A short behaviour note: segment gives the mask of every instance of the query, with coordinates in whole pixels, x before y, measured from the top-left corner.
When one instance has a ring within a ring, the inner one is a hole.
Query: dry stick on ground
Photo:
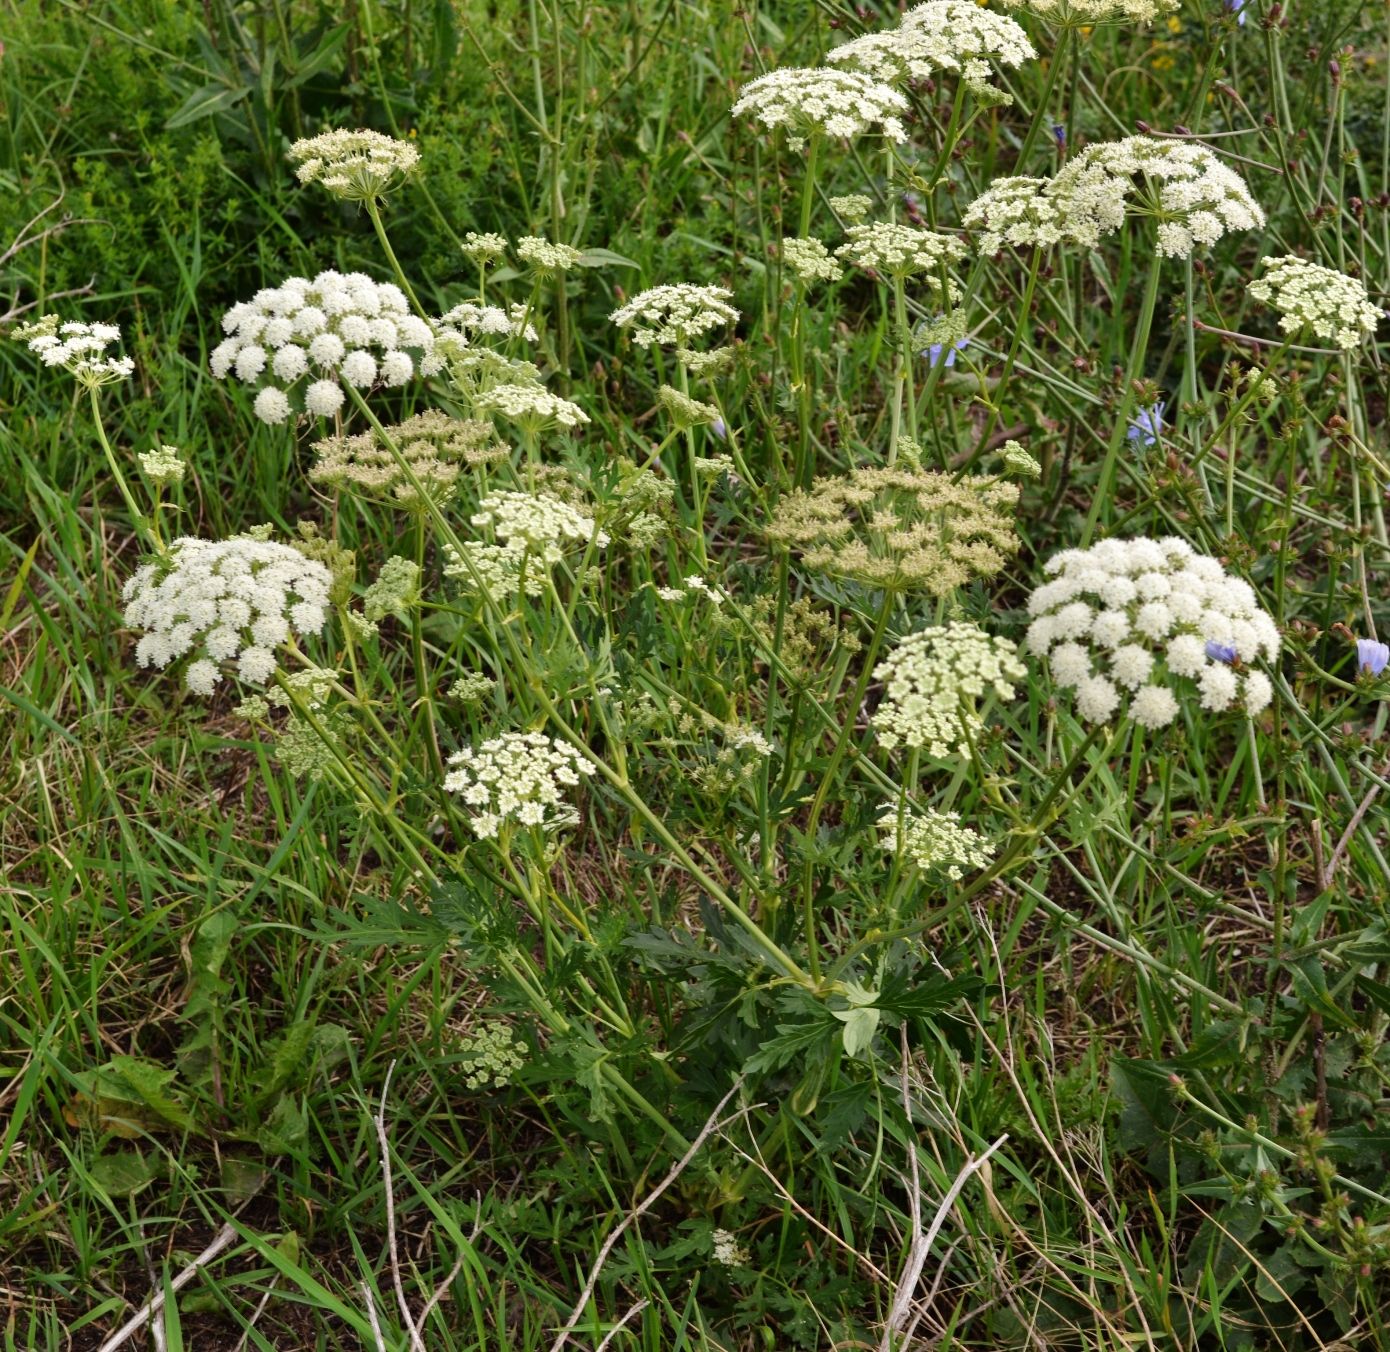
[[[650,1300],[644,1297],[635,1303],[619,1320],[596,1347],[594,1352],[605,1352],[619,1331],[633,1318],[650,1304]]]
[[[852,1255],[869,1274],[885,1285],[891,1284],[889,1276],[875,1265],[870,1258],[860,1252],[798,1202],[766,1164],[759,1151],[756,1158],[727,1137],[723,1137],[727,1144],[748,1164],[760,1170],[785,1202],[808,1224]],[[754,1150],[758,1149],[755,1139]]]
[[[1324,890],[1329,889],[1332,885],[1337,867],[1358,827],[1380,791],[1380,784],[1374,784],[1355,811],[1343,834],[1335,847],[1325,870],[1319,870],[1319,882]],[[1390,769],[1390,762],[1379,772],[1383,777]]]
[[[368,1283],[364,1280],[360,1285],[367,1310],[369,1322],[371,1327],[377,1352],[388,1352],[381,1327],[372,1292]]]
[[[176,1293],[195,1278],[196,1274],[241,1236],[232,1224],[226,1224],[203,1251],[171,1281],[167,1289]],[[114,1352],[137,1333],[147,1322],[164,1307],[166,1295],[165,1290],[156,1291],[135,1316],[124,1325],[101,1346],[98,1352]]]
[[[909,1198],[912,1239],[904,1272],[896,1292],[880,1345],[880,1352],[892,1352],[895,1333],[902,1333],[914,1306],[914,1294],[931,1247],[965,1184],[1009,1138],[1005,1132],[977,1157],[969,1158],[946,1193],[928,1229],[922,1230],[920,1175],[915,1134],[912,1123],[912,1109],[906,1024],[901,1028],[902,1050],[901,1090],[906,1120],[911,1182]]]
[[[421,1333],[428,1318],[458,1275],[466,1259],[466,1253],[461,1253],[447,1276],[436,1288],[422,1309],[418,1319],[412,1316],[404,1290],[396,1235],[393,1184],[389,1155],[389,1139],[386,1126],[386,1106],[390,1083],[396,1064],[394,1060],[388,1068],[383,1086],[380,1110],[374,1119],[381,1155],[381,1166],[386,1199],[388,1252],[394,1287],[402,1317],[410,1336],[413,1352],[428,1352]],[[475,1222],[466,1242],[471,1246],[481,1231],[481,1194],[478,1194]],[[369,1299],[368,1312],[376,1329],[376,1310]]]
[[[396,1065],[394,1060],[388,1068],[382,1090],[380,1108],[374,1120],[380,1151],[386,1205],[388,1254],[393,1284],[402,1318],[409,1335],[413,1352],[428,1352],[410,1311],[402,1280],[396,1234],[395,1215],[389,1141],[385,1123],[386,1107],[391,1079]]]
[[[722,1125],[718,1120],[720,1114],[742,1084],[741,1075],[717,1105],[689,1147],[658,1186],[609,1233],[594,1263],[579,1299],[550,1348],[550,1352],[559,1352],[564,1347],[577,1324],[591,1296],[600,1273],[612,1249],[624,1232],[648,1210],[687,1167],[707,1138]]]

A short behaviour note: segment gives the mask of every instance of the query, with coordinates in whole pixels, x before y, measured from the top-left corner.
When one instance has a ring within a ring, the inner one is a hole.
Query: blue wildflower
[[[1167,402],[1159,400],[1150,409],[1139,409],[1127,432],[1127,439],[1131,441],[1142,440],[1144,447],[1156,445],[1163,432],[1163,415]]]
[[[1390,663],[1390,645],[1371,639],[1356,639],[1359,671],[1367,673],[1374,677],[1379,677]]]
[[[1067,142],[1067,132],[1065,124],[1059,123],[1053,123],[1051,130],[1059,149],[1065,149]]]
[[[1208,640],[1205,645],[1205,653],[1208,658],[1231,666],[1236,660],[1238,655],[1236,650],[1233,646],[1213,640]]]
[[[1248,0],[1225,0],[1225,5],[1226,9],[1237,16],[1238,24],[1243,26],[1246,22],[1247,16],[1243,11]]]
[[[727,440],[727,427],[722,417],[716,417],[714,421],[709,425],[710,430],[719,440]]]

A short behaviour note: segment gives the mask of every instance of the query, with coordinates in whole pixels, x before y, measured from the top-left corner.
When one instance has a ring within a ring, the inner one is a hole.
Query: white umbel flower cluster
[[[875,669],[874,676],[886,683],[884,697],[871,719],[881,745],[890,750],[899,745],[922,749],[937,759],[971,755],[971,744],[983,726],[977,702],[990,693],[1002,701],[1012,701],[1016,693],[1014,682],[1023,680],[1028,672],[1010,643],[966,622],[954,621],[944,626],[929,627],[905,638]]]
[[[1274,308],[1280,315],[1280,327],[1289,335],[1310,329],[1316,336],[1349,352],[1359,346],[1365,336],[1374,333],[1384,313],[1372,303],[1362,282],[1337,271],[1291,256],[1263,259],[1265,276],[1248,286],[1249,296]]]
[[[436,348],[421,361],[421,374],[434,375],[445,365],[441,354],[447,353],[451,343],[461,349],[481,341],[523,339],[529,343],[536,343],[539,338],[537,331],[527,318],[527,306],[518,302],[506,307],[463,301],[432,322]]]
[[[852,225],[846,231],[846,242],[835,251],[838,256],[857,266],[895,277],[906,276],[913,273],[934,272],[941,267],[964,258],[966,251],[964,243],[955,237],[893,222],[872,222]]]
[[[961,880],[965,870],[987,867],[994,853],[994,847],[978,833],[960,825],[958,813],[931,810],[901,814],[896,806],[885,807],[878,823],[881,847],[896,854],[927,873],[940,873],[954,881]]]
[[[782,241],[782,257],[786,268],[804,283],[817,281],[832,282],[839,280],[843,275],[843,270],[819,239],[787,237]]]
[[[470,519],[473,526],[488,526],[498,540],[515,549],[523,548],[531,555],[549,564],[558,563],[563,556],[563,548],[567,542],[592,543],[598,548],[605,548],[610,542],[608,535],[597,528],[595,521],[566,502],[547,494],[533,494],[503,490],[485,496]]]
[[[1058,172],[1046,192],[1064,200],[1069,233],[1086,247],[1095,247],[1102,236],[1120,228],[1129,213],[1154,217],[1157,223],[1157,252],[1164,257],[1189,257],[1197,245],[1211,246],[1227,232],[1263,227],[1266,216],[1242,178],[1205,146],[1194,142],[1133,135],[1120,141],[1091,144]]]
[[[618,327],[630,330],[632,341],[642,348],[655,345],[684,346],[718,328],[738,322],[741,313],[729,303],[733,293],[721,286],[678,283],[658,286],[644,290],[612,312],[609,318]]]
[[[435,338],[426,322],[410,313],[406,297],[394,284],[377,282],[365,274],[329,271],[308,280],[294,276],[278,287],[263,289],[249,301],[236,304],[223,316],[222,325],[228,337],[213,350],[210,360],[211,375],[220,380],[232,374],[245,383],[261,385],[254,410],[265,423],[279,424],[294,412],[287,392],[304,379],[303,410],[315,416],[333,416],[346,400],[340,381],[359,388],[405,384],[417,370],[412,352],[429,353]]]
[[[480,839],[495,838],[504,827],[515,824],[550,832],[579,823],[578,811],[565,799],[565,794],[594,772],[594,766],[573,748],[539,733],[508,733],[484,742],[478,749],[466,749],[449,757],[450,770],[443,782],[444,790],[459,794],[473,813],[469,824]]]
[[[532,432],[554,427],[573,429],[590,422],[589,416],[577,404],[551,393],[538,383],[502,383],[494,386],[477,398],[477,411],[489,413],[515,423]]]
[[[138,665],[164,668],[202,643],[202,655],[188,666],[184,678],[189,691],[207,696],[221,678],[220,663],[236,660],[238,677],[254,685],[264,685],[278,669],[275,650],[294,634],[315,635],[324,627],[332,578],[327,566],[286,545],[248,535],[218,542],[186,537],[173,542],[167,557],[145,564],[124,584],[125,623],[146,631],[136,646]]]
[[[944,72],[959,73],[968,85],[977,88],[987,86],[999,66],[1015,67],[1037,55],[1024,30],[1012,19],[981,7],[975,0],[926,0],[908,12],[896,28],[864,35],[828,52],[827,61],[859,71],[892,86],[929,80]]]
[[[369,130],[336,129],[294,142],[287,154],[301,183],[317,183],[336,197],[353,201],[365,201],[377,198],[400,184],[414,172],[420,160],[419,150],[412,143]]]
[[[518,257],[535,271],[542,274],[566,271],[578,265],[584,256],[582,251],[567,244],[552,242],[540,237],[526,236],[518,240],[516,248]]]
[[[824,68],[787,68],[769,72],[744,86],[732,108],[733,116],[750,116],[770,130],[784,130],[795,149],[813,134],[852,139],[877,125],[885,137],[898,143],[907,140],[901,117],[908,109],[908,101],[898,90],[861,71]]]
[[[1158,539],[1105,540],[1085,550],[1064,550],[1049,559],[1044,569],[1053,579],[1036,588],[1029,601],[1028,649],[1047,658],[1053,683],[1075,691],[1076,710],[1085,723],[1108,723],[1129,695],[1128,717],[1145,728],[1158,729],[1169,725],[1179,713],[1178,694],[1194,681],[1204,710],[1217,713],[1238,704],[1252,717],[1267,708],[1274,692],[1267,676],[1247,666],[1261,657],[1272,662],[1281,648],[1279,631],[1247,582],[1228,575],[1217,559],[1195,553],[1186,542],[1174,536]]]
[[[46,367],[62,367],[86,387],[93,388],[130,377],[134,370],[134,362],[130,357],[105,355],[108,347],[120,341],[121,331],[118,325],[77,321],[60,322],[57,316],[50,314],[35,322],[21,326],[14,331],[14,338],[25,343]]]
[[[979,254],[987,256],[999,253],[1006,245],[1016,248],[1047,248],[1071,236],[1068,226],[1067,199],[1050,193],[1052,179],[1024,176],[1009,176],[995,180],[965,209],[963,225],[977,237]]]
[[[1000,0],[1006,8],[1024,10],[1057,27],[1074,27],[1128,21],[1148,24],[1161,15],[1177,11],[1181,6],[1181,0]]]

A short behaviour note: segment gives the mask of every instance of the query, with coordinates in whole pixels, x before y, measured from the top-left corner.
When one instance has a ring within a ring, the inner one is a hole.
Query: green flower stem
[[[1180,1082],[1174,1086],[1177,1096],[1207,1118],[1257,1144],[1286,1160],[1298,1159],[1297,1153],[1273,1139],[1243,1124],[1238,1124],[1221,1112],[1198,1099]],[[1390,1197],[1370,1189],[1339,1173],[1334,1173],[1330,1180],[1355,1195],[1381,1206],[1390,1206]]]
[[[1071,790],[1070,797],[1079,794],[1101,763],[1108,758],[1109,750],[1092,767],[1078,787],[1070,789],[1071,776],[1102,733],[1102,727],[1092,729],[1070,758],[1030,817],[1026,827],[1014,833],[1007,847],[991,866],[968,885],[950,902],[927,918],[890,931],[869,934],[852,945],[837,961],[831,973],[832,979],[845,969],[858,955],[873,946],[919,935],[933,928],[958,911],[972,898],[1001,875],[1025,849],[1029,848],[1050,822],[1048,814],[1057,798],[1066,788]],[[1111,743],[1112,749],[1127,729],[1123,723]]]
[[[1047,76],[1043,91],[1013,169],[1014,174],[1026,173],[1026,163],[1043,125],[1049,117],[1049,107],[1059,74],[1065,64],[1073,38],[1072,30],[1065,26],[1060,33],[1049,64]]]
[[[377,201],[373,198],[367,198],[364,204],[377,236],[397,281],[409,299],[413,308],[421,318],[428,318],[398,260],[385,229]]]
[[[124,501],[134,529],[143,543],[154,552],[161,555],[165,554],[165,548],[159,535],[157,522],[145,516],[137,506],[104,429],[97,387],[88,386],[95,431],[111,472]]]
[[[1162,268],[1160,260],[1156,257],[1151,265],[1141,307],[1139,322],[1129,358],[1115,424],[1112,430],[1101,472],[1094,491],[1094,498],[1077,547],[1084,549],[1090,545],[1104,505],[1111,493],[1118,454],[1126,439],[1136,399],[1134,387],[1142,372],[1154,315]]]
[[[854,689],[834,747],[813,799],[804,834],[809,846],[813,840],[828,793],[855,732],[858,711],[862,704],[896,599],[895,592],[886,591],[871,640],[865,652],[863,665]],[[812,977],[819,983],[821,979],[819,946],[814,903],[814,865],[808,858],[804,868],[802,893],[805,935]]]
[[[621,775],[593,753],[583,738],[562,719],[547,692],[533,681],[529,687],[550,719],[577,751],[592,763],[675,856],[681,864],[734,918],[747,931],[781,977],[809,989],[817,983],[760,929],[749,915],[730,898],[723,887],[701,868],[632,787],[625,774]],[[438,506],[424,491],[408,462],[355,387],[349,386],[350,395],[376,431],[408,481],[420,496],[446,541],[463,557],[463,545]],[[510,628],[498,616],[498,628],[512,643]]]
[[[1011,379],[1024,334],[1031,318],[1043,251],[1040,247],[1035,246],[1033,250],[1023,297],[1021,314],[1014,322],[1014,333],[999,381],[992,398],[989,418],[977,443],[983,452],[1001,418],[1003,396]],[[941,355],[944,362],[945,352]]]
[[[689,466],[691,494],[694,513],[693,529],[697,555],[703,572],[707,571],[708,565],[705,534],[703,527],[704,505],[704,495],[701,485],[701,477],[696,468],[697,450],[694,429],[688,426],[684,432]],[[677,386],[682,395],[689,399],[689,375],[684,363],[677,360]]]
[[[905,280],[901,274],[893,277],[894,314],[901,356],[900,361],[898,399],[906,401],[908,433],[914,443],[918,444],[918,416],[914,370],[913,338],[907,312]],[[895,435],[889,451],[888,462],[890,466],[896,463],[898,437]]]

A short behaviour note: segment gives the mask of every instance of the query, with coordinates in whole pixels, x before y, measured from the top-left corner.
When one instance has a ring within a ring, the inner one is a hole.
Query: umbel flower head
[[[385,430],[427,496],[437,504],[451,498],[462,467],[490,464],[506,457],[509,451],[497,439],[491,423],[476,419],[459,420],[436,410],[427,410]],[[420,495],[376,429],[356,435],[327,437],[313,444],[317,459],[308,477],[316,483],[347,488],[370,498],[394,502],[411,509],[424,507]]]
[[[1029,600],[1028,648],[1047,659],[1054,685],[1075,691],[1077,713],[1084,722],[1108,723],[1128,695],[1128,717],[1145,728],[1158,729],[1169,725],[1179,713],[1178,697],[1196,688],[1202,709],[1215,713],[1238,705],[1253,717],[1269,705],[1273,692],[1269,678],[1246,665],[1260,658],[1272,661],[1280,651],[1279,631],[1247,582],[1227,575],[1218,559],[1196,554],[1186,542],[1176,537],[1156,539],[1104,540],[1086,550],[1066,549],[1049,559],[1044,569],[1053,579],[1036,588]]]
[[[782,257],[786,268],[805,284],[815,281],[834,282],[843,277],[843,269],[830,255],[821,241],[814,238],[799,238],[789,237],[782,240]]]
[[[1080,27],[1112,22],[1130,21],[1146,24],[1161,15],[1174,12],[1181,7],[1181,0],[1000,0],[1006,8],[1021,9],[1056,27]]]
[[[941,596],[977,577],[994,576],[1019,545],[1013,527],[1019,493],[1018,486],[995,479],[967,478],[957,482],[944,473],[866,466],[841,477],[817,478],[809,489],[792,491],[779,501],[767,531],[770,540],[798,551],[806,567],[890,591],[921,590]]]
[[[398,186],[414,172],[421,158],[415,144],[369,130],[335,129],[315,136],[296,140],[287,154],[301,183],[317,183],[336,197],[352,201],[373,200]]]
[[[684,346],[718,328],[737,322],[741,313],[729,303],[733,293],[721,286],[679,283],[662,285],[644,290],[611,313],[610,322],[630,331],[632,341],[642,348],[655,345]]]
[[[577,404],[551,393],[538,382],[496,384],[477,397],[477,409],[514,423],[533,435],[550,428],[574,429],[590,422],[589,416]]]
[[[567,244],[551,242],[541,237],[526,236],[519,239],[516,247],[518,257],[537,273],[544,275],[566,271],[580,264],[584,256],[582,251]]]
[[[134,372],[134,361],[128,357],[105,355],[107,348],[120,341],[121,331],[118,325],[77,321],[60,322],[58,315],[48,314],[37,321],[19,326],[12,335],[17,341],[23,341],[45,366],[62,368],[75,377],[79,383],[93,389],[128,377]]]
[[[836,251],[836,255],[855,265],[893,277],[903,277],[916,273],[933,273],[965,257],[965,244],[953,236],[892,222],[871,222],[848,226],[845,241]]]
[[[189,664],[184,676],[188,690],[208,696],[221,678],[220,663],[236,660],[238,677],[254,685],[264,685],[278,669],[275,649],[295,635],[318,634],[325,622],[332,576],[327,566],[290,547],[250,533],[219,542],[186,537],[174,542],[166,556],[143,565],[124,585],[125,623],[146,631],[135,648],[138,665],[163,668],[201,644],[201,656]]]
[[[962,218],[964,226],[977,238],[979,254],[987,256],[1001,252],[1006,245],[1016,248],[1048,248],[1063,240],[1075,237],[1069,226],[1068,199],[1051,193],[1052,179],[1024,176],[1008,176],[994,180],[967,208]]]
[[[507,828],[525,825],[548,833],[580,823],[577,811],[565,798],[565,792],[578,786],[582,776],[593,774],[594,766],[570,746],[539,733],[507,733],[484,742],[478,749],[465,749],[451,756],[443,788],[460,795],[472,812],[470,825],[480,840],[496,837]]]
[[[1012,701],[1016,694],[1015,683],[1025,679],[1027,671],[1010,642],[990,635],[973,624],[955,621],[943,626],[930,627],[904,638],[874,671],[875,678],[885,682],[884,696],[871,719],[879,742],[887,750],[903,744],[938,759],[972,756],[971,745],[984,728],[978,703],[990,694],[1002,702]]]
[[[975,0],[926,0],[908,12],[897,27],[861,36],[828,52],[827,61],[859,71],[892,86],[932,79],[943,73],[957,73],[976,91],[988,87],[999,66],[1015,67],[1037,55],[1024,30],[1014,20],[981,7]]]
[[[465,301],[449,310],[431,325],[435,336],[435,350],[421,362],[422,374],[433,375],[444,366],[443,356],[454,356],[453,348],[463,349],[477,343],[500,339],[506,340],[523,339],[531,344],[537,342],[539,335],[527,318],[527,307],[519,302],[506,307]]]
[[[1280,314],[1280,328],[1291,335],[1307,330],[1347,351],[1355,350],[1366,336],[1374,333],[1384,312],[1371,303],[1363,282],[1339,272],[1292,256],[1263,259],[1265,275],[1248,286],[1249,296],[1270,306]]]
[[[861,71],[826,68],[787,68],[766,73],[744,86],[732,108],[734,117],[748,115],[770,130],[785,130],[793,147],[798,148],[809,136],[820,135],[853,139],[876,125],[887,138],[898,143],[907,140],[901,117],[909,107],[901,92]]]
[[[987,868],[995,849],[986,839],[970,828],[960,826],[958,813],[931,810],[901,814],[895,805],[886,805],[878,822],[881,847],[898,855],[926,873],[940,873],[954,881],[962,879],[965,869]]]
[[[309,280],[293,276],[279,287],[263,289],[248,302],[237,303],[223,316],[222,325],[228,336],[211,354],[210,370],[217,380],[234,373],[241,381],[260,386],[254,410],[265,423],[283,423],[294,412],[288,392],[304,380],[303,409],[314,416],[333,416],[346,400],[340,381],[359,388],[403,385],[416,371],[415,353],[429,353],[435,338],[427,323],[411,313],[404,295],[394,284],[377,282],[362,273],[341,274],[330,269]]]
[[[504,490],[485,496],[470,519],[473,526],[489,526],[497,539],[509,545],[522,547],[547,563],[558,563],[562,558],[564,545],[568,542],[592,543],[599,548],[605,548],[610,542],[608,536],[596,527],[594,520],[570,504],[548,494],[532,494]]]
[[[1087,247],[1095,247],[1103,235],[1121,228],[1128,213],[1153,217],[1157,223],[1157,251],[1164,257],[1189,257],[1197,245],[1211,246],[1229,231],[1259,228],[1265,224],[1265,215],[1242,178],[1205,146],[1190,141],[1136,136],[1090,145],[1059,171],[1045,192],[1063,200],[1069,234]]]

